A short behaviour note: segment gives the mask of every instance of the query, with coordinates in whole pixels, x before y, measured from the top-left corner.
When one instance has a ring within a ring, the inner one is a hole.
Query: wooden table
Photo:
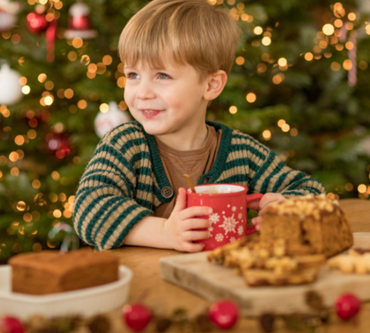
[[[116,250],[112,250],[111,253],[118,256],[121,264],[130,268],[134,272],[134,277],[131,283],[131,287],[128,302],[134,302],[141,300],[158,314],[169,315],[175,308],[182,307],[188,309],[190,314],[195,314],[201,311],[212,303],[186,290],[172,284],[164,280],[160,276],[159,261],[160,257],[178,255],[179,252],[172,250],[166,250],[138,247],[129,247],[127,246]],[[352,226],[353,232],[370,232],[370,201],[355,199],[340,200],[340,205],[346,214]],[[326,326],[325,333],[366,333],[370,332],[370,303],[364,304],[356,326],[352,323],[343,323],[336,320],[330,325]],[[230,332],[256,333],[261,331],[258,321],[252,318],[241,318]],[[124,332],[130,332],[121,321],[121,309],[118,309],[108,314],[114,325],[113,333]],[[279,333],[292,332],[279,327],[275,332]],[[154,332],[153,327],[149,325],[144,332]],[[177,332],[171,328],[167,332]],[[220,330],[215,332],[225,332]]]

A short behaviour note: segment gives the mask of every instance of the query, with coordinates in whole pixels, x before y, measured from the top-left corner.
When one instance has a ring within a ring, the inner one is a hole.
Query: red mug
[[[187,197],[186,204],[187,207],[200,206],[205,206],[213,208],[213,213],[208,216],[200,216],[197,218],[210,219],[211,225],[208,229],[211,233],[211,237],[205,240],[193,241],[197,243],[202,242],[205,244],[203,251],[211,250],[236,240],[244,236],[249,235],[257,231],[255,226],[247,227],[247,204],[253,201],[260,200],[264,194],[259,193],[247,195],[248,188],[242,185],[230,184],[207,184],[194,186],[196,193],[191,192],[190,188],[185,189]]]

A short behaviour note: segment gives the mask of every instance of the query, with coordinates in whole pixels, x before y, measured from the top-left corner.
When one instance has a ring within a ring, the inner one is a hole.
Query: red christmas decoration
[[[57,23],[56,19],[53,19],[49,22],[46,17],[45,13],[33,12],[27,15],[27,28],[31,33],[38,34],[46,31],[47,49],[47,61],[52,62],[54,59],[54,54],[56,34]]]
[[[237,306],[234,302],[227,300],[212,304],[209,310],[209,319],[219,327],[223,329],[228,329],[234,326],[238,319],[239,315],[239,311]]]
[[[90,8],[85,4],[80,1],[70,7],[69,12],[69,21],[68,28],[65,33],[65,38],[70,39],[77,37],[79,37],[83,39],[87,39],[96,37],[97,33],[95,30],[91,29],[90,22]]]
[[[25,331],[24,327],[21,321],[18,319],[14,317],[9,316],[5,316],[0,318],[0,333],[24,333]]]
[[[136,304],[127,304],[123,307],[122,316],[128,327],[137,332],[142,331],[149,323],[152,318],[152,314],[150,310],[144,305],[138,303]]]
[[[338,317],[344,321],[346,321],[356,316],[359,312],[361,308],[361,301],[355,295],[351,294],[342,294],[337,300],[335,305],[336,307],[336,312],[338,316]]]
[[[32,12],[27,15],[27,27],[30,32],[36,34],[44,32],[48,28],[49,24],[49,23],[46,19],[46,15],[43,13]]]
[[[52,155],[59,159],[62,159],[69,155],[71,151],[71,148],[68,133],[58,133],[53,131],[46,135],[46,149],[50,155]]]

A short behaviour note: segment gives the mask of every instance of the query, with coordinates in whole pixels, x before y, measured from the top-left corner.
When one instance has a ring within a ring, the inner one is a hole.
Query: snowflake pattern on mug
[[[235,237],[231,237],[230,240],[231,244],[232,243],[236,241]]]
[[[215,223],[217,223],[218,222],[220,217],[218,213],[214,213],[209,216],[209,220],[210,220],[212,224]]]
[[[233,206],[232,209],[233,212],[235,212],[237,208],[235,207],[237,206]]]
[[[215,237],[215,238],[217,242],[221,242],[223,240],[224,236],[221,234],[217,234]]]
[[[238,219],[241,220],[243,216],[242,213],[239,213],[238,215]]]
[[[241,235],[244,233],[244,229],[243,226],[239,226],[238,229],[238,234]]]
[[[223,224],[219,225],[219,227],[224,229],[225,230],[225,234],[226,236],[228,232],[234,232],[235,234],[235,226],[240,222],[234,219],[234,215],[233,213],[231,217],[229,217],[223,216],[224,219]]]

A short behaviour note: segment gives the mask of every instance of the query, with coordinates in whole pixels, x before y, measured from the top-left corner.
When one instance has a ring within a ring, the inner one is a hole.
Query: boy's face
[[[147,133],[161,137],[163,140],[168,139],[175,139],[174,135],[178,135],[178,138],[184,137],[185,133],[191,134],[205,124],[205,115],[208,101],[204,99],[204,94],[207,89],[207,79],[201,81],[198,72],[190,65],[176,65],[169,61],[167,61],[164,69],[153,69],[146,63],[139,62],[133,67],[125,66],[124,71],[127,79],[124,94],[124,98],[132,115],[144,128]]]

